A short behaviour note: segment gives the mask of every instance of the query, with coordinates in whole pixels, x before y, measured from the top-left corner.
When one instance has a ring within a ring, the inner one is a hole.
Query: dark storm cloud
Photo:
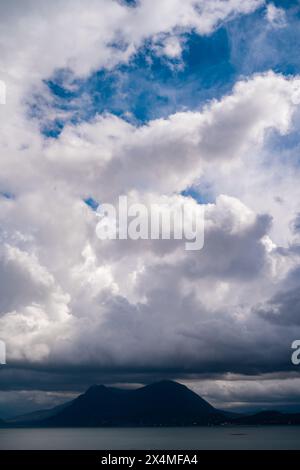
[[[300,326],[300,286],[297,288],[295,288],[286,292],[281,292],[277,294],[265,305],[258,308],[257,311],[258,315],[259,315],[272,323],[276,323],[282,325],[291,325]]]

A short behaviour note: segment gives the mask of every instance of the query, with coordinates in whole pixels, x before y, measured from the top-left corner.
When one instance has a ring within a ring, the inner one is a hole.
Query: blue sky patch
[[[167,116],[178,111],[199,109],[212,98],[217,99],[230,92],[233,85],[239,78],[270,69],[287,75],[300,73],[300,61],[297,47],[291,49],[290,44],[300,44],[300,28],[299,5],[292,1],[283,2],[279,0],[274,2],[279,8],[284,6],[289,27],[275,28],[267,22],[265,8],[261,8],[252,14],[235,18],[209,36],[200,36],[194,32],[182,34],[183,50],[181,59],[171,59],[161,54],[151,40],[147,40],[127,64],[122,64],[112,70],[101,70],[93,74],[87,80],[78,80],[70,75],[68,71],[59,71],[45,83],[53,99],[52,107],[57,115],[51,119],[42,119],[41,132],[48,137],[58,137],[66,123],[77,123],[92,120],[97,114],[112,113],[136,125],[142,125],[150,120]],[[45,107],[43,101],[39,96],[31,107],[31,113],[40,117]]]
[[[0,191],[0,198],[2,198],[10,200],[15,199],[15,198],[14,194],[11,193],[7,191]]]
[[[181,195],[185,197],[190,197],[195,200],[198,204],[206,204],[215,202],[214,198],[211,197],[208,190],[206,192],[202,186],[201,190],[200,191],[200,187],[196,186],[193,186],[188,188],[181,192]]]
[[[85,204],[89,207],[94,211],[96,211],[99,206],[99,204],[96,200],[91,197],[88,198],[84,200]]]

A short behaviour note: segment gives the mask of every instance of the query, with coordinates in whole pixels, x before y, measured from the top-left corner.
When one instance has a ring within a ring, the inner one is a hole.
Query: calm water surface
[[[300,426],[270,426],[266,427],[229,427],[203,428],[199,427],[183,428],[117,428],[109,429],[105,428],[93,429],[0,429],[0,450],[73,450],[77,449],[81,450],[130,449],[136,450],[141,449],[151,450],[168,449],[178,450],[183,449],[199,450],[222,449],[300,449]]]

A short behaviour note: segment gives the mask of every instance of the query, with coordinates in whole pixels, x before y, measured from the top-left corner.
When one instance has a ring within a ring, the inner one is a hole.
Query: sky
[[[300,367],[291,363],[291,343],[300,337],[300,57],[300,5],[298,0],[141,0],[137,1],[97,0],[2,0],[0,6],[0,78],[6,85],[6,104],[0,106],[0,339],[7,344],[7,364],[0,369],[0,418],[65,402],[95,383],[132,387],[166,378],[181,381],[219,408],[242,410],[274,408],[300,411]],[[115,203],[120,195],[148,206],[162,196],[170,206],[180,200],[205,206],[205,243],[202,251],[186,251],[182,243],[164,240],[101,241],[96,237],[97,205],[104,202]]]

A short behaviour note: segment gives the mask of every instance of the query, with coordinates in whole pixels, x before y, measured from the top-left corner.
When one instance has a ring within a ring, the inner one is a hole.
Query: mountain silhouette
[[[300,414],[288,414],[275,411],[266,411],[250,415],[240,415],[216,409],[205,400],[182,384],[171,381],[163,381],[135,389],[121,389],[99,385],[93,385],[83,394],[71,401],[49,410],[42,410],[11,419],[6,422],[0,421],[0,427],[8,426],[13,427],[23,426],[46,427],[89,427],[120,426],[183,426],[200,425],[204,426],[229,424],[238,425],[267,425],[300,424]]]
[[[216,424],[223,421],[224,417],[207,402],[183,385],[169,381],[164,381],[133,390],[111,388],[100,385],[93,386],[54,416],[45,419],[42,424],[49,426],[133,426],[185,425],[200,424]]]
[[[225,420],[224,415],[199,396],[183,385],[170,381],[164,381],[133,390],[113,388],[102,385],[95,385],[91,387],[82,395],[70,402],[53,410],[41,411],[9,421],[11,425],[28,425],[52,427],[86,427],[109,426],[172,426],[205,425],[219,424]]]
[[[24,414],[7,420],[7,423],[11,425],[23,425],[21,426],[39,424],[40,422],[57,414],[66,407],[70,405],[71,402],[68,402],[61,405],[55,407],[51,409],[34,411],[34,412]]]

